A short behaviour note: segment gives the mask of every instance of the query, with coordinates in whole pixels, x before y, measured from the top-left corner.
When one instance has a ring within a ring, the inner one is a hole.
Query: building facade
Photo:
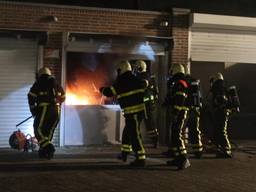
[[[87,82],[87,87],[93,86],[88,84],[88,79],[81,78],[73,72],[81,69],[73,70],[77,65],[98,65],[105,62],[106,69],[99,66],[99,70],[107,71],[116,62],[122,59],[134,60],[139,59],[147,60],[150,64],[152,73],[156,73],[161,91],[164,98],[165,86],[168,69],[171,63],[187,63],[188,57],[188,11],[179,9],[172,10],[168,13],[145,11],[79,7],[24,3],[0,2],[0,23],[1,67],[5,69],[1,73],[2,78],[1,85],[1,120],[0,126],[1,132],[0,147],[8,147],[8,136],[15,130],[15,125],[30,115],[26,99],[27,92],[34,80],[36,70],[42,66],[46,66],[50,68],[57,79],[68,90],[76,89],[79,93],[78,87],[72,87],[72,78],[78,84],[80,78]],[[71,105],[64,105],[60,126],[56,132],[54,139],[57,145],[77,145],[98,144],[119,139],[120,131],[115,131],[123,125],[118,108],[106,106],[98,101],[90,101],[92,105],[85,110],[80,107],[75,107],[75,112],[79,115],[72,117],[74,108],[66,106],[73,106],[71,101]],[[92,78],[94,91],[111,80],[105,72],[87,75]],[[28,121],[18,127],[26,133],[32,134],[32,121]],[[82,120],[74,134],[73,121],[77,122],[83,116],[91,116],[95,120]],[[86,133],[82,130],[84,126],[83,121],[89,124]],[[95,80],[95,77],[103,80],[100,82]],[[158,114],[165,117],[163,111]],[[115,127],[109,133],[109,127]],[[96,131],[89,131],[96,126]],[[98,135],[102,135],[99,139],[95,139]],[[94,111],[98,111],[95,117]],[[91,88],[88,92],[93,92]],[[165,130],[161,130],[163,135]]]
[[[146,61],[151,72],[155,73],[160,91],[160,96],[158,110],[158,125],[161,143],[165,143],[166,137],[166,110],[160,107],[166,93],[166,82],[168,78],[168,69],[172,64],[181,63],[189,66],[191,74],[201,79],[204,97],[209,89],[208,79],[210,75],[216,72],[223,72],[229,83],[237,85],[241,97],[242,113],[230,122],[235,127],[233,133],[234,138],[251,138],[253,134],[254,117],[253,100],[255,94],[253,89],[254,75],[253,76],[255,57],[255,18],[191,13],[186,9],[172,9],[168,12],[147,11],[85,7],[26,3],[8,2],[0,1],[0,75],[1,79],[0,90],[0,147],[7,147],[9,135],[18,128],[22,130],[27,134],[33,134],[32,119],[15,128],[15,125],[30,116],[26,95],[34,79],[37,69],[43,66],[49,67],[57,79],[63,86],[67,93],[67,100],[62,107],[61,121],[54,137],[55,144],[60,146],[114,143],[119,142],[122,129],[123,121],[119,108],[113,100],[107,100],[99,95],[98,90],[100,86],[108,85],[113,81],[115,63],[123,59],[129,60],[133,64],[138,58]]]

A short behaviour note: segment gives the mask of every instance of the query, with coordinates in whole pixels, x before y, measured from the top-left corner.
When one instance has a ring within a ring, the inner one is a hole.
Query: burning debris
[[[112,82],[115,77],[115,72],[113,63],[115,58],[117,57],[113,54],[105,54],[85,53],[70,52],[68,55],[67,72],[66,101],[66,105],[102,105],[107,104],[112,102],[108,99],[102,96],[99,91],[99,88],[104,85],[108,85]]]

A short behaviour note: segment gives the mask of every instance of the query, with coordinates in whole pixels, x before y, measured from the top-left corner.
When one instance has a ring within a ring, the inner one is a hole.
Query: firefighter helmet
[[[184,66],[185,74],[188,75],[192,75],[190,73],[190,69],[188,65],[182,65]]]
[[[210,85],[214,85],[212,84],[217,80],[224,80],[224,78],[222,74],[222,73],[219,72],[214,75],[210,76],[209,80],[210,84]]]
[[[38,77],[40,77],[42,75],[46,74],[47,75],[51,75],[51,73],[50,69],[46,67],[43,67],[39,69],[38,73]]]
[[[118,75],[120,75],[128,71],[132,71],[132,69],[130,63],[126,60],[124,61],[120,61],[122,62],[118,63],[117,68]]]
[[[142,73],[140,72],[146,72],[147,68],[147,67],[146,63],[142,60],[138,60],[137,62],[136,60],[136,66],[138,70],[138,72]]]
[[[218,72],[215,76],[215,80],[224,80],[224,78],[222,74],[223,73]]]
[[[172,75],[178,74],[176,73],[181,73],[185,74],[185,69],[183,65],[181,64],[175,64],[171,67]]]

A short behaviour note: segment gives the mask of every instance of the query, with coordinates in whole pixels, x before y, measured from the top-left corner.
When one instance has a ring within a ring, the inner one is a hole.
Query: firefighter
[[[167,165],[175,166],[179,169],[184,169],[190,166],[190,163],[187,157],[187,152],[183,137],[182,132],[187,114],[188,108],[186,105],[186,101],[188,96],[188,84],[186,80],[184,66],[180,64],[174,64],[171,69],[172,77],[168,82],[168,86],[167,95],[164,104],[170,107],[171,114],[170,127],[171,137],[169,143],[169,149],[173,155],[174,160],[167,161]]]
[[[200,113],[202,106],[202,100],[200,88],[200,80],[194,78],[187,72],[186,76],[186,80],[188,84],[188,94],[187,105],[189,109],[188,114],[186,125],[188,129],[189,135],[189,140],[192,147],[193,152],[196,158],[201,158],[203,152],[202,137],[199,125],[200,125]]]
[[[108,97],[116,96],[118,102],[123,112],[125,119],[125,126],[123,130],[122,136],[121,157],[124,162],[127,160],[127,155],[134,151],[136,157],[135,161],[130,163],[131,166],[141,167],[145,166],[145,161],[146,157],[141,135],[140,130],[140,125],[141,121],[145,118],[145,106],[143,100],[145,89],[147,85],[146,81],[140,79],[133,74],[130,63],[127,61],[121,61],[117,67],[117,71],[118,75],[115,81],[112,86],[108,87],[104,87],[100,88],[100,92],[104,95]]]
[[[60,110],[61,104],[65,99],[65,94],[63,88],[57,83],[55,78],[51,74],[50,68],[44,67],[39,69],[35,83],[32,86],[28,94],[28,101],[31,113],[34,118],[34,132],[35,136],[38,141],[40,148],[38,152],[40,158],[45,158],[49,159],[53,158],[55,150],[54,146],[51,142],[53,137],[54,131],[59,121],[60,115]]]
[[[214,128],[214,132],[213,141],[214,143],[217,147],[216,157],[219,158],[232,158],[231,146],[227,130],[228,122],[231,112],[235,111],[239,112],[239,105],[240,105],[238,97],[236,90],[235,91],[236,96],[228,93],[234,93],[234,86],[228,89],[226,88],[223,75],[221,73],[217,73],[214,77],[210,79],[211,86],[210,91],[212,95],[211,100],[213,120]],[[232,101],[235,97],[236,99]]]
[[[136,71],[136,76],[149,82],[149,84],[145,91],[144,100],[145,105],[146,109],[147,118],[145,120],[145,124],[148,137],[150,138],[155,149],[157,147],[158,143],[158,134],[159,136],[158,130],[156,126],[156,105],[158,98],[158,88],[156,84],[155,76],[147,72],[147,67],[146,63],[142,60],[138,60],[135,64],[137,70]]]

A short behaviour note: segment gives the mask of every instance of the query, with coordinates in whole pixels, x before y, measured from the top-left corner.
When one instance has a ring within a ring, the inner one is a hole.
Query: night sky
[[[51,4],[68,5],[81,6],[96,7],[113,8],[117,8],[139,10],[164,11],[170,11],[172,7],[181,8],[186,8],[191,9],[192,12],[205,13],[219,14],[228,15],[236,15],[256,17],[256,0],[157,0],[159,1],[151,0],[6,0],[8,1],[23,2],[44,3]]]

